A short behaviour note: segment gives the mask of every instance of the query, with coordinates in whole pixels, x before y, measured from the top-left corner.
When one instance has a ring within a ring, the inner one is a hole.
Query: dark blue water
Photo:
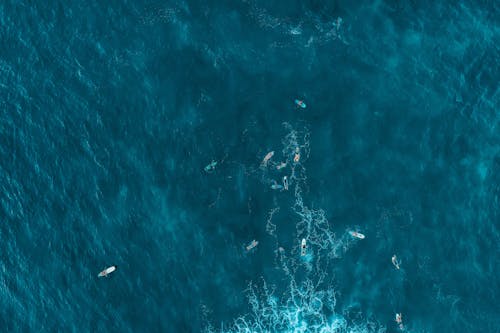
[[[500,4],[494,1],[192,1],[137,1],[43,2],[7,1],[0,4],[0,103],[0,146],[1,332],[398,332],[395,314],[401,312],[406,332],[500,332],[500,230]],[[119,269],[108,278],[97,278],[97,272],[114,263]],[[271,190],[273,180],[279,185],[286,174],[290,190]],[[211,174],[202,169],[213,160],[219,162]],[[347,233],[353,229],[367,236],[359,241]],[[265,167],[260,162],[269,151],[276,152]],[[398,271],[390,262],[394,254],[402,261]],[[306,256],[300,255],[300,241],[307,239]],[[305,100],[307,109],[296,108],[295,98]],[[260,243],[252,251],[244,249],[254,239]],[[298,164],[293,161],[296,148],[300,153]]]

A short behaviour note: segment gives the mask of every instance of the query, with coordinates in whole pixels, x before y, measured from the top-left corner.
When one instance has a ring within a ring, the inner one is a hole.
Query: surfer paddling
[[[280,164],[276,166],[276,169],[279,170],[287,166],[287,163],[285,162],[281,162]]]
[[[98,277],[105,277],[114,272],[117,268],[116,264],[105,269],[98,274]]]
[[[391,259],[392,263],[395,267],[395,268],[399,270],[400,268],[400,266],[401,262],[399,261],[398,260],[396,255],[393,255]]]
[[[356,238],[363,239],[365,238],[365,235],[361,233],[354,231],[349,231],[349,234],[352,236]]]
[[[272,152],[267,153],[261,163],[261,165],[262,167],[266,167],[269,160],[273,157],[274,153],[274,151],[270,151]]]
[[[274,180],[273,179],[273,184],[271,185],[271,189],[276,190],[281,190],[283,189],[283,185],[279,184],[276,184],[278,183]]]
[[[294,102],[296,105],[297,106],[304,109],[307,107],[306,103],[302,100],[295,99]]]
[[[283,179],[283,186],[285,190],[288,190],[288,181],[287,176],[284,176]]]
[[[301,256],[305,256],[307,251],[307,245],[306,240],[304,237],[301,242]]]
[[[294,159],[293,159],[295,163],[298,163],[300,160],[300,151],[299,147],[296,147],[295,152]]]
[[[205,165],[204,171],[208,173],[212,173],[215,169],[217,165],[217,161],[213,160],[213,161],[206,166]]]
[[[396,313],[396,317],[395,320],[398,325],[400,330],[404,330],[404,327],[402,319],[402,314],[400,313]]]
[[[254,240],[247,246],[246,245],[246,250],[249,251],[256,247],[258,245],[258,241]]]

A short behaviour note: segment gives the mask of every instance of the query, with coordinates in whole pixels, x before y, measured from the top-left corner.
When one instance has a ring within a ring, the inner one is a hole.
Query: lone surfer
[[[276,169],[279,170],[287,166],[287,163],[285,162],[281,162],[280,164],[276,166]]]
[[[304,109],[307,107],[305,102],[302,100],[295,99],[295,101],[294,101],[297,106]]]
[[[305,256],[307,251],[307,245],[306,240],[304,237],[301,242],[301,256]]]
[[[204,168],[205,172],[210,173],[214,171],[216,166],[217,166],[217,160],[216,162],[215,160],[210,163]]]
[[[288,190],[288,181],[287,176],[284,176],[283,179],[283,186],[285,190]]]
[[[400,268],[400,266],[401,262],[399,261],[398,260],[396,255],[393,255],[391,259],[392,263],[395,267],[395,268],[399,270]]]
[[[300,151],[299,147],[296,147],[295,152],[294,159],[293,159],[295,163],[298,163],[300,160]]]
[[[253,240],[247,247],[246,245],[246,250],[249,251],[256,247],[257,246],[259,242],[255,240]]]
[[[261,163],[262,168],[263,167],[267,166],[268,161],[273,157],[274,153],[274,151],[270,151],[272,152],[267,153]]]
[[[399,329],[403,330],[404,328],[403,322],[402,319],[402,314],[400,313],[396,313],[396,317],[395,320],[399,327]]]
[[[277,184],[278,183],[274,180],[273,179],[273,184],[271,185],[271,189],[276,190],[281,190],[283,189],[283,185]]]
[[[349,231],[349,234],[354,237],[361,239],[364,239],[365,237],[365,235],[361,233],[354,231]]]
[[[98,274],[98,277],[105,277],[114,272],[117,268],[116,264],[105,269]]]

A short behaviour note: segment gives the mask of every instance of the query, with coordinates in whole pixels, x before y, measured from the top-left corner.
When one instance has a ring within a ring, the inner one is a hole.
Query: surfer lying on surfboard
[[[287,166],[287,163],[285,162],[281,162],[280,164],[276,166],[276,169],[279,170]]]
[[[98,274],[98,277],[105,277],[109,275],[110,273],[114,272],[117,268],[116,264],[105,269]]]
[[[396,268],[397,269],[398,269],[399,271],[400,267],[401,262],[399,261],[398,260],[396,256],[397,255],[393,255],[391,259],[391,260],[393,264]]]
[[[273,157],[274,153],[274,151],[270,151],[272,152],[267,153],[265,157],[264,158],[261,163],[261,167],[266,167],[269,160]]]
[[[214,171],[217,165],[217,161],[213,161],[210,163],[204,168],[205,172],[210,173]]]
[[[288,190],[288,181],[287,176],[284,176],[283,179],[283,186],[285,190]]]
[[[277,184],[278,183],[274,180],[273,179],[273,184],[271,185],[271,189],[276,190],[281,190],[283,189],[283,185]]]
[[[362,233],[360,233],[353,231],[349,231],[349,234],[354,237],[361,239],[364,239],[365,238],[365,234],[364,236]]]
[[[305,102],[302,100],[295,99],[294,101],[297,106],[304,109],[307,107]]]
[[[247,247],[246,245],[246,250],[249,251],[256,247],[257,246],[259,242],[255,240],[253,240]]]
[[[300,151],[299,147],[296,147],[295,152],[294,159],[293,159],[295,163],[298,163],[300,160]]]
[[[304,237],[301,242],[301,256],[305,256],[307,251],[307,245],[306,240]]]
[[[401,330],[405,329],[404,328],[404,326],[402,320],[402,314],[400,313],[396,313],[396,317],[395,320]]]

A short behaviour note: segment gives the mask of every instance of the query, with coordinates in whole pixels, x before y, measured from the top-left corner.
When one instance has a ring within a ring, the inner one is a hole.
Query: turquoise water
[[[406,1],[244,1],[97,2],[33,3],[12,0],[0,4],[2,51],[0,55],[0,143],[1,331],[14,332],[398,332],[394,314],[402,312],[406,332],[500,332],[500,317],[497,300],[500,295],[500,223],[499,4],[493,1]],[[119,269],[108,278],[96,278],[99,271],[114,263]],[[270,189],[286,175],[290,183],[288,192]],[[203,168],[213,160],[218,161],[215,171],[207,174]],[[307,239],[307,256],[300,256],[300,241]],[[399,271],[390,262],[394,253],[402,261]],[[265,167],[260,162],[269,151],[276,152]],[[367,236],[359,241],[348,234],[353,229]],[[254,239],[260,243],[249,252],[244,248]],[[297,108],[294,99],[304,100],[308,108]],[[293,162],[296,147],[302,153],[298,163]],[[287,162],[286,168],[276,170],[280,162]]]

